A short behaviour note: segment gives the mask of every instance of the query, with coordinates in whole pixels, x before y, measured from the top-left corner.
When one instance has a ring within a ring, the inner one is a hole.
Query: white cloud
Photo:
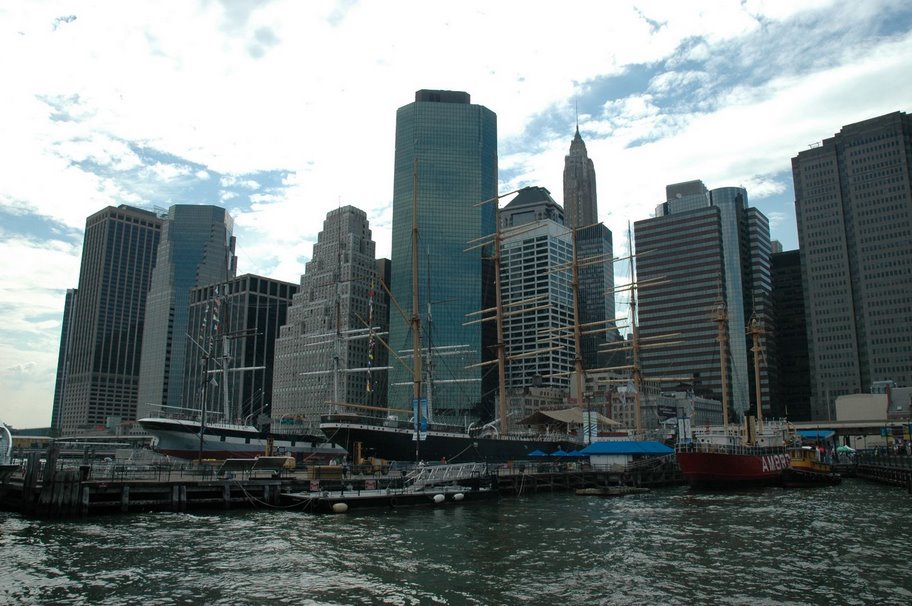
[[[240,269],[297,282],[328,210],[350,203],[368,212],[379,256],[389,256],[395,112],[421,88],[461,89],[498,114],[501,173],[512,177],[500,186],[543,185],[561,202],[563,160],[573,134],[574,102],[601,93],[601,100],[581,109],[580,124],[598,174],[600,213],[623,248],[627,223],[651,214],[667,183],[698,178],[711,187],[745,184],[753,201],[785,192],[791,156],[849,123],[890,111],[907,110],[912,94],[912,36],[905,30],[888,39],[877,33],[880,21],[899,14],[908,22],[908,7],[895,0],[876,2],[731,0],[608,2],[561,4],[468,1],[444,8],[418,0],[397,3],[276,0],[268,3],[225,2],[121,3],[21,3],[0,6],[0,56],[18,59],[0,62],[0,166],[0,212],[47,218],[54,226],[81,229],[87,216],[112,203],[148,204],[162,188],[179,200],[181,185],[198,187],[234,208]],[[78,251],[63,242],[49,245],[3,233],[2,258],[31,259],[0,271],[2,285],[26,279],[23,288],[0,290],[3,320],[47,343],[56,341],[52,329],[37,328],[62,305],[62,291],[78,273]],[[598,88],[607,76],[632,76],[636,67],[651,74],[650,82],[624,91]],[[46,313],[37,323],[26,318],[25,304],[32,296]],[[32,360],[12,346],[0,369]],[[279,188],[260,176],[265,173],[287,175]],[[33,366],[46,374],[56,361],[51,356]],[[158,163],[143,154],[154,149]]]

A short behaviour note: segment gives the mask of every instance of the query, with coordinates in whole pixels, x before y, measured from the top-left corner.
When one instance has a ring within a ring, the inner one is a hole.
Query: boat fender
[[[456,501],[461,501],[463,500],[465,495],[462,493],[457,493],[453,495],[453,500]]]
[[[445,501],[445,496],[442,494],[437,494],[433,496],[433,501],[435,504],[439,504]]]
[[[394,496],[390,498],[389,503],[390,507],[395,508],[398,506],[398,499]]]
[[[348,508],[347,503],[341,502],[337,502],[332,505],[332,509],[333,513],[343,513],[347,512]]]

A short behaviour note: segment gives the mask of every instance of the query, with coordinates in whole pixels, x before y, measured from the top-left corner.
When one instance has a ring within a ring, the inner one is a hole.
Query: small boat
[[[810,446],[797,446],[789,449],[790,463],[782,472],[782,484],[786,487],[796,487],[826,485],[835,485],[841,483],[841,475],[833,471],[832,464],[824,459],[820,450]]]
[[[639,494],[651,492],[649,488],[628,486],[609,486],[607,487],[601,487],[577,489],[575,493],[579,496],[623,496],[633,494]]]

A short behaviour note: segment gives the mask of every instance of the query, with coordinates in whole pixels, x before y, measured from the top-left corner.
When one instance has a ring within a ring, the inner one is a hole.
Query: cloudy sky
[[[550,2],[520,1],[313,1],[47,2],[16,0],[0,3],[0,361],[0,419],[17,427],[48,427],[65,289],[77,286],[85,217],[109,205],[128,204],[149,209],[177,203],[223,204],[235,216],[240,270],[297,282],[326,213],[342,203],[366,209],[380,256],[389,256],[395,111],[422,88],[465,90],[497,115],[501,191],[528,185],[546,186],[561,203],[563,161],[577,121],[597,170],[600,219],[614,231],[616,248],[626,249],[626,223],[649,217],[668,183],[701,178],[708,187],[746,186],[750,202],[770,217],[772,236],[789,249],[797,248],[789,158],[851,123],[912,106],[912,6],[906,0],[722,0]]]

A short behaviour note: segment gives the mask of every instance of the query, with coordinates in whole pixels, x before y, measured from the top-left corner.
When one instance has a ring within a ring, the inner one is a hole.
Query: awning
[[[835,435],[835,431],[830,429],[816,429],[812,430],[797,430],[802,439],[825,440]]]
[[[674,453],[673,449],[659,442],[653,441],[606,440],[594,442],[579,452],[584,455],[636,455],[659,456],[667,455]]]
[[[556,421],[561,423],[582,425],[583,421],[583,412],[578,406],[566,409],[558,410],[539,410],[519,422],[523,425],[545,425],[552,424]],[[607,427],[620,425],[620,423],[609,418],[597,412],[597,422],[600,427]]]

